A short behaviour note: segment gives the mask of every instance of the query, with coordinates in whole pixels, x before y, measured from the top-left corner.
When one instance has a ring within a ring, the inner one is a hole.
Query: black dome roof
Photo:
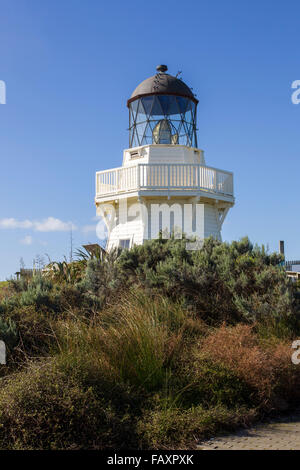
[[[180,96],[188,98],[192,100],[197,104],[198,102],[190,88],[180,79],[166,73],[161,72],[145,80],[137,86],[127,103],[128,105],[133,101],[143,96],[156,95],[173,95]],[[165,70],[168,68],[165,66],[158,66],[157,69],[160,70]]]

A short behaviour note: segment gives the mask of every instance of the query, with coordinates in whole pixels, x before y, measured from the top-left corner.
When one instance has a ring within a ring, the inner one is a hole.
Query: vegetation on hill
[[[0,298],[0,338],[6,342],[8,350],[8,364],[0,367],[0,449],[36,449],[193,448],[199,439],[249,424],[258,419],[296,406],[300,398],[300,367],[291,363],[291,342],[300,336],[300,308],[298,286],[290,284],[280,264],[281,258],[251,244],[247,238],[228,244],[209,238],[200,251],[185,251],[185,240],[155,240],[119,253],[114,252],[102,257],[83,257],[74,263],[57,263],[45,274],[31,279],[11,280]]]

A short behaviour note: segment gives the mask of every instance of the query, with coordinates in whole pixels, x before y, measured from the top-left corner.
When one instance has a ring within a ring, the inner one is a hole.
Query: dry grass
[[[9,295],[9,285],[8,281],[1,281],[0,284],[0,302],[7,296]]]
[[[255,334],[252,327],[245,325],[238,325],[234,327],[227,327],[224,325],[212,333],[202,342],[201,354],[207,354],[214,360],[225,365],[233,371],[256,392],[260,406],[268,408],[273,406],[276,399],[280,398],[291,399],[300,398],[299,382],[300,380],[300,369],[291,363],[291,344],[278,340],[269,344],[262,344],[260,340]]]

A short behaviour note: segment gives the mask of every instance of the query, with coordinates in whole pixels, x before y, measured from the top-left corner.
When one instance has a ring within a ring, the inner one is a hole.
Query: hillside
[[[280,264],[281,257],[251,244],[247,238],[226,245],[209,238],[200,251],[186,251],[184,240],[156,240],[120,253],[111,253],[103,258],[83,256],[71,264],[59,263],[43,277],[37,276],[30,280],[9,281],[0,297],[0,335],[7,345],[8,364],[0,368],[0,449],[121,449],[194,448],[199,440],[236,427],[248,425],[263,417],[293,409],[300,401],[300,367],[291,363],[291,343],[300,336],[300,311],[298,286],[289,282]]]

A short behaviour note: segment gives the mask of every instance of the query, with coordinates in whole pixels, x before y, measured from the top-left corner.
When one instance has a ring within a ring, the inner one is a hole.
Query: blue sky
[[[18,269],[20,256],[29,268],[35,255],[48,253],[51,259],[60,259],[69,252],[69,225],[74,223],[74,246],[98,241],[90,226],[95,224],[94,187],[95,171],[121,165],[122,151],[128,144],[128,117],[126,101],[137,84],[155,73],[156,64],[166,63],[171,74],[181,70],[184,81],[195,90],[198,100],[198,147],[205,149],[207,165],[234,171],[235,177],[236,205],[230,212],[223,228],[223,240],[233,240],[248,235],[253,242],[268,244],[271,250],[277,250],[279,239],[285,239],[287,258],[300,258],[299,230],[300,106],[291,103],[291,83],[300,78],[299,59],[300,30],[299,25],[300,4],[296,1],[277,2],[266,0],[215,0],[175,2],[168,0],[106,2],[98,0],[0,0],[0,79],[7,83],[7,104],[0,106],[0,279],[5,279]]]

